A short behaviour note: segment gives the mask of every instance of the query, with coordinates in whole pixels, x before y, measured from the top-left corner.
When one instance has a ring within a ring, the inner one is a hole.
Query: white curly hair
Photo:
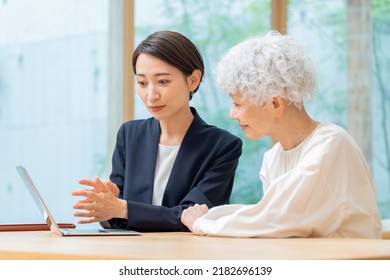
[[[305,101],[313,96],[316,85],[316,76],[314,64],[310,58],[305,52],[304,46],[300,44],[289,36],[279,34],[277,31],[270,31],[264,36],[256,36],[248,39],[240,43],[234,47],[223,56],[218,65],[215,72],[216,81],[221,90],[230,95],[238,91],[244,99],[249,99],[250,102],[264,107],[271,101],[273,97],[280,96],[298,109],[301,110]]]

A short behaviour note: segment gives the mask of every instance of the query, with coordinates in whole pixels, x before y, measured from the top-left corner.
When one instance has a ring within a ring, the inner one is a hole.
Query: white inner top
[[[163,197],[169,177],[171,173],[174,163],[180,147],[180,145],[174,146],[167,146],[159,144],[154,180],[153,194],[152,205],[161,205]]]

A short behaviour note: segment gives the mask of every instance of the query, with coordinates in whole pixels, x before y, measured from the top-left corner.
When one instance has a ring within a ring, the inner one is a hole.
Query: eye
[[[159,80],[158,83],[164,85],[168,84],[170,81],[165,79],[161,79],[163,80]]]
[[[137,84],[140,86],[145,86],[146,84],[146,82],[144,81],[137,81]]]

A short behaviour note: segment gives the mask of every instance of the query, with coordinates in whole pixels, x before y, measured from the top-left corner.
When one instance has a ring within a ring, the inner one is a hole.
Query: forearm
[[[183,206],[168,207],[151,205],[143,203],[131,201],[127,201],[128,211],[127,229],[133,229],[139,231],[145,232],[150,231],[181,231],[186,230],[186,227],[181,223],[180,219]]]

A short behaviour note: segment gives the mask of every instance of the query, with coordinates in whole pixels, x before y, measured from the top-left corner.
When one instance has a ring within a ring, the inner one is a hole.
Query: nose
[[[149,85],[147,89],[147,98],[149,101],[153,101],[158,100],[160,96],[153,86],[154,85]]]
[[[237,113],[235,107],[234,109],[234,105],[232,105],[230,109],[229,115],[231,119],[236,120],[237,120]]]

